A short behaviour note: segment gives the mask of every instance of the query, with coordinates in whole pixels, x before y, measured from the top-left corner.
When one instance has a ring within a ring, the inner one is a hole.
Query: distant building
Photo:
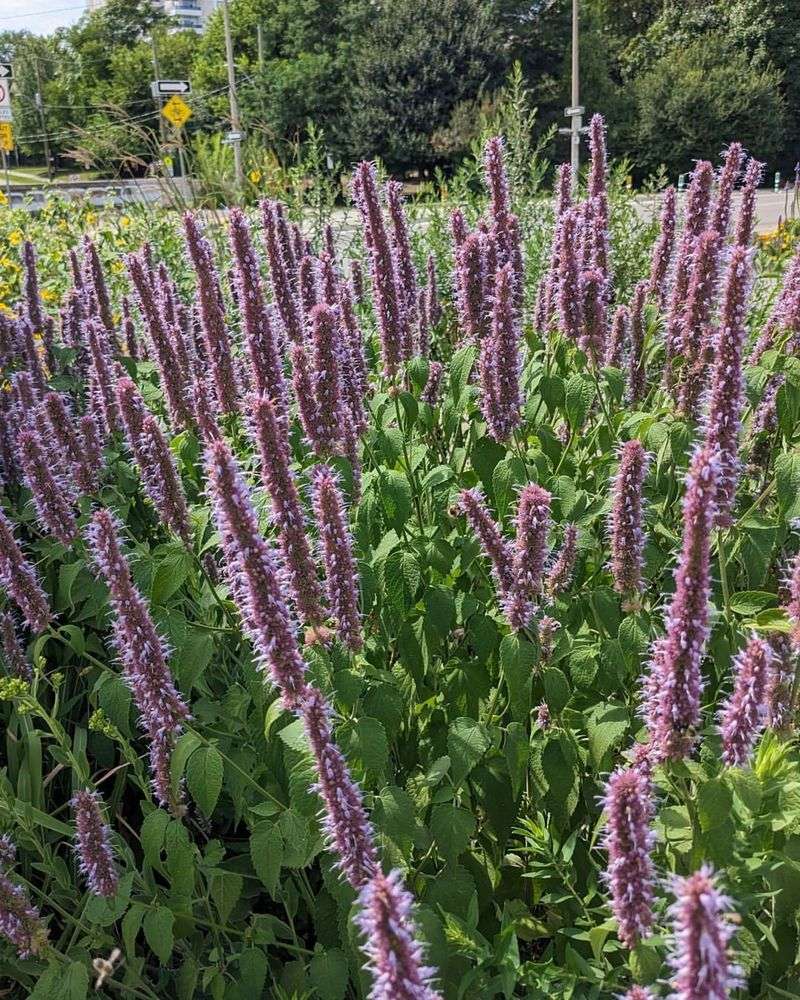
[[[154,6],[160,7],[167,14],[175,18],[177,27],[184,29],[192,29],[198,31],[202,31],[209,16],[216,9],[218,0],[152,0]],[[102,7],[106,0],[87,0],[87,11],[92,12]]]

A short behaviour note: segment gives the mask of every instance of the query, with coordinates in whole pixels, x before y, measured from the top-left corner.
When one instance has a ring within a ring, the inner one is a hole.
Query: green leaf
[[[723,824],[730,816],[732,805],[732,794],[729,788],[719,779],[712,779],[700,785],[697,792],[698,808],[698,813],[702,830],[706,832]]]
[[[778,600],[777,595],[771,593],[759,591],[744,591],[732,595],[729,602],[730,609],[738,614],[746,616],[754,616],[766,608],[776,605]]]
[[[383,568],[383,581],[387,601],[398,611],[402,613],[415,602],[416,596],[421,580],[421,570],[416,558],[410,551],[398,549],[392,552],[385,561]]]
[[[565,410],[571,429],[575,432],[582,427],[594,398],[596,390],[594,383],[589,376],[581,373],[575,373],[567,381],[565,388]]]
[[[476,822],[474,815],[466,810],[449,803],[434,806],[432,813],[430,825],[431,831],[444,858],[451,864],[455,862],[460,854],[466,849],[475,830]]]
[[[558,667],[550,666],[543,672],[542,677],[545,693],[545,697],[549,708],[555,713],[560,713],[567,704],[570,698],[570,689],[566,677]]]
[[[173,933],[174,915],[167,907],[158,907],[147,911],[143,921],[143,927],[146,940],[150,948],[160,960],[163,965],[169,961],[173,948]]]
[[[447,739],[447,747],[452,766],[451,776],[455,787],[459,786],[463,780],[480,761],[491,745],[491,741],[485,726],[470,718],[458,718],[450,726]]]
[[[144,820],[141,828],[140,837],[145,859],[150,865],[155,867],[160,864],[160,854],[163,846],[166,829],[170,821],[169,814],[162,810],[153,810]]]
[[[414,803],[410,796],[401,788],[394,786],[387,786],[381,791],[376,803],[373,818],[377,828],[406,853],[411,849],[416,828]]]
[[[343,1000],[347,992],[349,977],[347,956],[340,950],[335,948],[320,952],[316,952],[310,961],[310,980],[320,1000]]]
[[[443,641],[447,639],[455,622],[456,613],[455,602],[450,591],[442,587],[435,587],[427,590],[424,595],[424,603],[426,611],[426,626]]]
[[[531,702],[531,682],[533,673],[538,660],[536,647],[532,643],[512,632],[502,639],[500,647],[500,663],[509,696],[509,705],[514,722],[523,722],[529,717]]]
[[[775,471],[778,503],[782,514],[788,521],[800,517],[800,455],[793,453],[780,453],[775,460]]]
[[[172,553],[160,562],[154,574],[151,590],[151,605],[162,605],[167,603],[169,599],[185,582],[188,576],[191,565],[191,555],[182,548],[178,551]]]
[[[511,722],[507,728],[505,750],[506,760],[511,781],[513,798],[517,798],[523,787],[529,759],[529,741],[523,725],[517,722]]]
[[[412,507],[412,494],[410,485],[406,475],[398,471],[389,469],[382,469],[380,475],[380,494],[388,523],[398,531],[402,528],[411,515]]]
[[[623,706],[611,705],[597,713],[593,714],[588,723],[589,743],[590,751],[594,765],[599,770],[606,754],[614,745],[618,743],[627,731],[629,726],[629,719],[627,711]]]
[[[275,898],[281,868],[283,860],[283,839],[279,830],[274,824],[268,821],[263,821],[256,825],[250,835],[250,855],[254,870],[272,897]]]
[[[143,919],[146,909],[144,905],[140,903],[134,902],[130,907],[122,921],[122,938],[126,954],[130,960],[135,954],[135,941],[142,924]]]
[[[231,872],[215,872],[212,876],[210,882],[210,895],[216,907],[221,923],[226,924],[231,912],[241,896],[243,885],[243,879],[241,875]]]
[[[454,401],[459,401],[468,383],[471,372],[477,356],[477,349],[473,344],[461,349],[454,354],[451,360],[449,369],[451,394]]]
[[[222,786],[224,769],[222,757],[217,749],[213,746],[201,746],[190,757],[186,768],[187,782],[190,793],[199,807],[206,816],[210,816],[217,802]]]
[[[356,724],[355,731],[354,752],[366,770],[382,774],[388,760],[388,742],[383,725],[376,719],[368,717],[362,717]]]

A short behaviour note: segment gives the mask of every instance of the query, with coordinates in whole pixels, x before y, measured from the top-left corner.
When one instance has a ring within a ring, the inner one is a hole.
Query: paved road
[[[776,193],[769,189],[762,189],[757,192],[756,207],[756,232],[765,233],[775,230],[780,220],[792,214],[792,191]],[[636,199],[637,206],[645,217],[649,218],[654,212],[658,212],[660,205],[660,196],[651,197],[647,196],[642,196]],[[737,214],[741,197],[740,192],[734,192],[734,210]],[[679,195],[679,206],[682,206],[685,196],[685,192]],[[800,216],[800,203],[795,208],[795,216]]]

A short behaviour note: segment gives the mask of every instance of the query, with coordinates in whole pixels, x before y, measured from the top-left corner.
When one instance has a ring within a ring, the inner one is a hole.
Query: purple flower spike
[[[257,517],[246,486],[228,445],[221,439],[209,443],[206,455],[206,462],[210,496],[236,601],[240,609],[245,627],[263,668],[268,670],[273,682],[281,692],[285,706],[289,709],[296,709],[307,688],[306,667],[298,649],[293,626],[280,585],[277,565],[269,546],[259,531]]]
[[[197,295],[205,346],[220,408],[223,413],[236,413],[238,388],[223,307],[218,274],[215,267],[210,243],[202,233],[194,216],[187,212],[184,216],[184,226],[187,246],[197,277]]]
[[[265,303],[259,267],[246,218],[241,209],[235,208],[230,212],[229,225],[229,234],[233,258],[233,268],[251,376],[255,390],[260,394],[266,393],[278,401],[281,406],[286,407],[286,387],[279,347]]]
[[[521,422],[521,409],[520,378],[521,362],[519,345],[521,334],[513,303],[514,280],[511,264],[506,264],[497,271],[494,294],[492,332],[481,344],[480,371],[482,393],[481,408],[491,436],[498,441],[506,441]]]
[[[264,236],[268,257],[273,294],[282,322],[290,340],[296,344],[303,343],[303,326],[300,305],[292,287],[289,269],[291,265],[286,256],[289,245],[288,239],[284,242],[281,238],[281,217],[278,204],[264,201],[261,206]]]
[[[359,581],[353,550],[353,543],[344,508],[343,498],[334,473],[328,466],[317,466],[311,472],[313,505],[320,539],[322,559],[325,569],[329,606],[337,624],[337,633],[342,642],[352,651],[356,652],[363,647],[363,639],[359,608]]]
[[[569,523],[565,528],[562,546],[548,575],[546,590],[554,596],[566,590],[571,582],[574,570],[577,553],[577,526]]]
[[[174,457],[167,441],[156,419],[151,413],[144,418],[136,453],[139,462],[144,486],[162,522],[179,537],[188,547],[191,543],[191,530],[187,505]]]
[[[727,236],[729,228],[733,192],[741,167],[744,155],[742,144],[733,141],[728,148],[723,167],[720,173],[717,197],[712,214],[711,227],[717,231],[724,240]]]
[[[735,931],[732,915],[732,900],[719,891],[715,874],[710,867],[704,866],[689,877],[674,877],[672,884],[672,890],[676,898],[669,911],[674,927],[674,943],[670,961],[675,974],[672,982],[675,1000],[727,1000],[731,991],[742,985],[738,968],[733,964],[729,950],[729,942]]]
[[[701,662],[709,635],[710,567],[711,533],[716,513],[716,499],[720,466],[718,454],[707,445],[695,451],[687,477],[683,505],[683,545],[675,573],[676,589],[665,614],[666,634],[654,644],[648,678],[645,682],[645,716],[654,743],[662,758],[679,760],[688,755],[694,742],[694,731],[700,720],[700,703],[702,688]]]
[[[378,318],[378,325],[381,341],[384,371],[388,378],[393,378],[400,363],[404,359],[406,347],[410,345],[410,337],[406,330],[407,318],[404,307],[402,286],[397,274],[379,199],[375,166],[368,162],[362,162],[356,168],[353,186],[353,194],[362,218],[366,244],[369,256],[374,302]]]
[[[582,334],[583,326],[583,297],[581,288],[579,260],[577,251],[579,215],[578,210],[573,208],[567,211],[563,217],[558,235],[559,239],[557,250],[559,269],[557,279],[558,307],[560,326],[564,333],[576,342]]]
[[[8,940],[14,947],[20,959],[24,959],[34,955],[42,954],[48,946],[48,932],[41,920],[38,909],[32,905],[25,889],[11,880],[4,872],[0,872],[0,935]]]
[[[714,178],[714,172],[712,164],[707,161],[698,161],[692,174],[687,194],[684,218],[684,233],[695,240],[706,228],[708,224]]]
[[[312,439],[315,450],[319,454],[332,453],[341,434],[344,409],[337,348],[337,315],[327,304],[320,304],[312,308],[309,318],[311,323],[314,358],[314,392],[317,422]]]
[[[516,630],[527,627],[533,615],[535,598],[541,592],[544,569],[548,551],[547,545],[551,521],[550,511],[552,495],[536,484],[528,484],[521,491],[516,520],[516,542],[513,560],[513,570],[514,578],[512,596],[506,607],[509,624]]]
[[[641,591],[644,547],[646,537],[643,526],[643,484],[647,473],[648,459],[642,444],[637,440],[631,440],[624,445],[621,452],[619,468],[614,483],[611,519],[611,564],[615,590],[620,594],[635,595]]]
[[[164,747],[171,749],[183,723],[189,719],[189,711],[174,683],[168,666],[166,644],[156,629],[146,604],[133,582],[128,562],[121,551],[118,526],[112,514],[105,508],[95,512],[85,533],[98,570],[110,590],[110,601],[114,616],[113,624],[114,646],[123,666],[124,679],[130,688],[150,745],[151,772],[157,801],[177,812],[179,806],[169,780],[169,769],[163,770]]]
[[[334,741],[331,729],[331,707],[317,687],[308,684],[298,710],[317,765],[318,782],[315,790],[320,794],[325,808],[323,827],[332,848],[339,856],[339,865],[352,886],[359,890],[379,869],[372,828],[363,805],[361,791],[353,779],[346,761]]]
[[[52,535],[66,547],[70,547],[77,536],[77,525],[71,505],[74,498],[64,484],[57,481],[54,476],[48,456],[38,432],[30,429],[23,429],[17,436],[18,455],[26,483],[31,492],[39,523],[43,530]]]
[[[611,896],[611,906],[618,923],[618,936],[628,948],[635,948],[638,943],[649,935],[653,922],[653,904],[655,873],[651,853],[655,839],[651,826],[654,808],[650,781],[638,770],[630,768],[615,771],[609,778],[603,803],[608,816],[604,846],[608,854],[607,882]]]
[[[111,340],[115,345],[116,338],[112,312],[109,295],[102,266],[95,243],[87,236],[83,240],[84,258],[84,287],[89,290],[96,303],[98,315]]]
[[[24,272],[25,315],[30,323],[34,332],[42,333],[45,325],[45,317],[40,296],[36,263],[36,253],[33,243],[25,239],[22,249],[22,257]]]
[[[791,639],[788,635],[777,633],[769,640],[772,654],[772,678],[767,699],[767,724],[777,732],[787,735],[791,732],[794,723],[792,699],[792,692],[795,670],[795,658]]]
[[[286,578],[300,619],[310,625],[320,625],[324,619],[321,592],[308,538],[308,527],[290,462],[287,419],[267,396],[253,397],[250,405],[252,434],[259,451],[264,484],[270,496]]]
[[[774,683],[773,654],[768,642],[754,636],[750,639],[745,648],[734,660],[734,690],[720,712],[720,729],[722,736],[722,758],[728,766],[745,766],[751,759],[756,740],[766,725],[769,715],[769,697]]]
[[[623,1000],[655,1000],[655,996],[649,988],[637,985],[633,985],[624,995]]]
[[[606,325],[605,280],[604,273],[597,268],[582,273],[580,281],[583,306],[583,325],[578,342],[581,349],[595,366],[602,364],[606,351]]]
[[[423,966],[422,946],[416,938],[416,931],[412,917],[412,896],[404,889],[399,872],[392,872],[387,876],[379,871],[364,885],[359,895],[360,911],[356,919],[364,936],[363,948],[368,958],[368,967],[373,978],[369,1000],[439,1000],[440,995],[431,986],[434,970]]]
[[[742,195],[734,243],[739,246],[749,247],[752,242],[754,225],[756,194],[762,177],[765,164],[751,158],[748,163],[742,188]]]
[[[97,793],[86,790],[80,790],[72,797],[71,804],[75,814],[76,836],[76,850],[81,870],[92,893],[97,896],[109,898],[116,894],[119,880],[110,839],[110,831],[101,811],[100,797]]]
[[[483,236],[479,233],[468,234],[457,251],[455,276],[457,292],[457,305],[460,327],[466,340],[480,343],[486,330],[484,292],[485,274],[485,266],[483,254]]]
[[[429,365],[427,382],[420,396],[420,401],[432,407],[437,406],[440,398],[442,386],[442,381],[444,370],[442,363],[437,361],[431,361]]]
[[[0,650],[8,672],[13,676],[18,677],[29,682],[33,676],[31,668],[26,659],[24,650],[17,634],[17,630],[14,618],[10,611],[2,611],[0,615]]]
[[[502,595],[511,595],[514,583],[514,555],[511,545],[502,535],[496,523],[488,512],[482,492],[478,487],[460,492],[460,505],[473,532],[480,542],[482,548],[492,565],[493,576]]]
[[[543,731],[548,731],[551,727],[551,715],[549,707],[545,701],[543,701],[537,706],[536,723],[537,727]]]
[[[115,381],[106,330],[95,320],[88,320],[88,340],[92,363],[93,385],[96,392],[98,414],[102,419],[105,429],[110,433],[114,432],[118,425],[118,415],[116,406],[114,386]]]
[[[540,657],[542,662],[545,663],[549,660],[555,647],[556,639],[556,634],[562,625],[555,619],[545,614],[538,622],[537,633],[540,649]]]
[[[319,278],[320,263],[318,258],[310,254],[306,254],[301,258],[298,271],[298,285],[303,313],[307,318],[313,307],[322,301]]]
[[[121,301],[122,309],[122,322],[121,324],[126,354],[133,359],[137,360],[139,356],[139,347],[135,324],[132,316],[130,300],[127,296],[123,296]]]
[[[697,419],[702,388],[705,382],[706,371],[713,352],[713,342],[711,320],[717,281],[719,254],[721,243],[719,235],[715,230],[708,230],[698,238],[693,260],[693,265],[682,322],[681,349],[684,359],[684,364],[678,400],[679,412],[691,420]]]
[[[353,297],[356,303],[361,304],[364,300],[363,269],[360,261],[354,258],[350,263],[350,281]]]
[[[619,305],[614,313],[609,339],[607,344],[604,365],[621,369],[623,367],[626,344],[630,335],[630,311],[626,305]]]
[[[731,251],[726,278],[723,302],[714,354],[710,399],[706,425],[706,442],[719,450],[720,468],[717,497],[717,526],[728,527],[733,523],[732,513],[740,474],[739,441],[741,426],[741,415],[744,403],[744,384],[742,370],[742,355],[747,330],[746,323],[747,308],[752,280],[752,251],[746,247],[737,245]]]
[[[78,491],[89,496],[97,490],[97,469],[92,463],[76,430],[63,398],[59,393],[51,392],[45,396],[42,404],[48,423],[50,431],[70,466]]]
[[[659,235],[653,247],[651,261],[649,282],[647,288],[648,295],[656,301],[661,309],[664,305],[666,296],[666,283],[675,243],[676,223],[677,191],[674,186],[669,186],[664,193],[661,207]]]
[[[78,421],[80,437],[83,449],[83,454],[86,462],[93,474],[97,479],[103,467],[103,456],[101,439],[95,418],[90,414],[84,414]]]
[[[768,319],[761,334],[758,339],[748,360],[751,365],[758,364],[765,352],[773,348],[776,337],[781,328],[787,325],[787,311],[792,312],[800,305],[800,247],[786,268],[781,289]]]
[[[408,224],[403,206],[402,191],[402,183],[395,181],[388,181],[385,189],[386,203],[392,227],[392,248],[397,281],[402,294],[405,316],[403,354],[409,358],[413,352],[411,337],[417,318],[417,273],[413,262]]]
[[[605,193],[606,189],[606,171],[607,167],[606,156],[605,121],[602,115],[596,114],[591,117],[589,128],[589,143],[591,158],[588,181],[588,196],[593,198]]]
[[[796,652],[800,652],[800,553],[795,556],[790,568],[787,581],[789,594],[789,599],[786,609],[791,626],[791,640]]]

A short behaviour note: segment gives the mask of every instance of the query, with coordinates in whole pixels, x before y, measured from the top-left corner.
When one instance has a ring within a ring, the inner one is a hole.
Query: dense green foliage
[[[296,143],[305,139],[309,120],[322,130],[334,158],[344,163],[365,156],[379,156],[395,171],[450,166],[464,156],[480,129],[476,109],[495,98],[515,61],[520,62],[542,135],[563,122],[563,109],[569,101],[570,3],[566,0],[515,0],[375,3],[370,0],[231,0],[231,23],[245,129],[255,144],[273,149],[284,164],[292,160]],[[612,150],[630,159],[641,177],[665,163],[673,174],[689,170],[694,156],[713,155],[736,137],[772,170],[792,171],[800,138],[800,87],[794,67],[800,30],[800,10],[791,0],[768,4],[763,0],[660,0],[642,4],[586,0],[581,5],[581,96],[590,113],[601,111],[608,121]],[[85,150],[80,161],[139,171],[156,155],[140,129],[152,132],[156,117],[148,87],[153,71],[152,32],[162,77],[191,77],[195,90],[188,134],[223,132],[228,115],[221,15],[215,14],[202,37],[155,23],[147,3],[110,0],[102,10],[44,40],[22,32],[0,32],[0,54],[16,61],[16,120],[22,153],[42,159],[42,128],[33,99],[36,88],[34,61],[38,61],[47,126],[56,154]]]

